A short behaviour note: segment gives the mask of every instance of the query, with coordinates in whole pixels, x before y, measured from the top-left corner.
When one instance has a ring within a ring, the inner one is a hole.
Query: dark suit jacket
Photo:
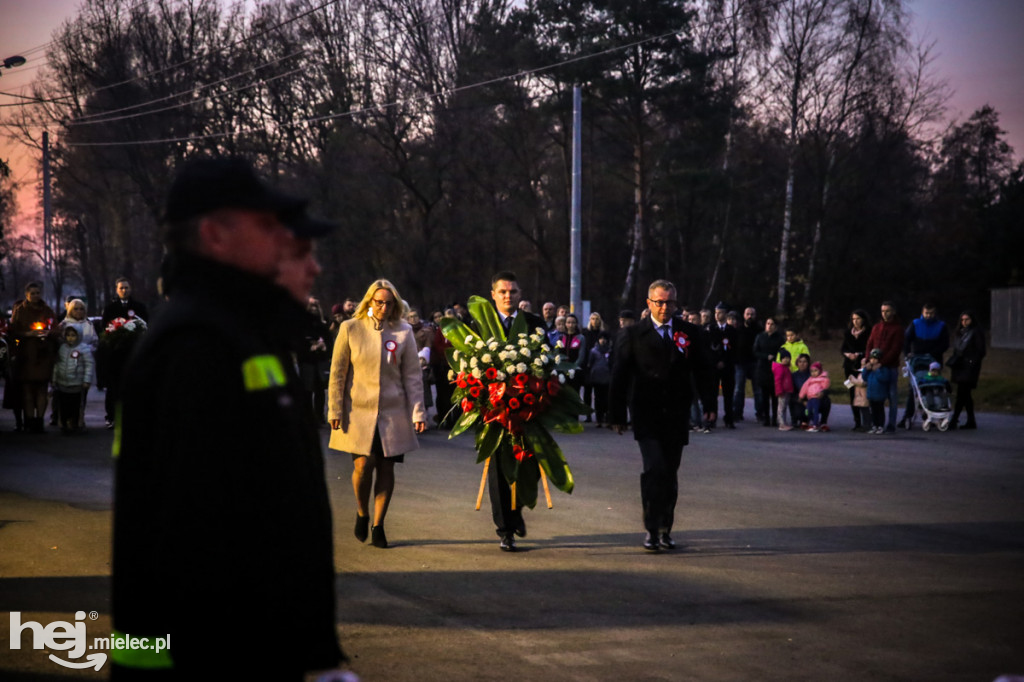
[[[523,316],[525,321],[527,324],[527,333],[532,334],[537,328],[544,329],[544,325],[543,318],[535,314],[519,310],[517,312],[515,317]],[[480,332],[474,320],[471,319],[469,325],[475,331]],[[498,313],[499,321],[502,314]]]
[[[739,333],[737,329],[727,324],[723,331],[719,326],[717,321],[713,321],[707,331],[709,345],[711,352],[711,363],[723,362],[728,368],[735,365],[739,343]]]
[[[671,322],[673,335],[678,335],[679,346],[669,345],[655,329],[650,317],[621,331],[616,342],[616,355],[610,387],[610,421],[614,424],[625,424],[627,403],[630,399],[635,439],[672,437],[682,437],[684,443],[688,442],[689,414],[695,385],[703,403],[711,404],[711,365],[704,331],[699,327],[674,317]]]
[[[114,319],[121,317],[128,317],[127,312],[130,311],[137,317],[142,318],[147,325],[151,322],[149,315],[148,308],[142,303],[133,298],[129,297],[127,305],[123,304],[119,298],[114,298],[104,309],[102,317],[103,329]]]

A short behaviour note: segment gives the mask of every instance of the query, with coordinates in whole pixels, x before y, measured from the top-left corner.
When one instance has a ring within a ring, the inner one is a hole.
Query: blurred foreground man
[[[309,241],[332,227],[305,216],[305,201],[270,189],[243,160],[205,158],[183,165],[171,188],[167,204],[165,292],[169,297],[125,370],[122,398],[117,407],[114,453],[116,460],[113,565],[113,624],[116,636],[167,638],[169,650],[111,650],[112,679],[246,679],[301,680],[311,672],[318,679],[342,679],[337,667],[344,658],[336,638],[334,575],[331,517],[318,434],[311,414],[304,408],[290,353],[303,342],[304,301],[319,270]]]
[[[642,545],[649,551],[672,550],[676,546],[670,534],[674,523],[674,511],[678,495],[678,471],[684,446],[688,443],[690,406],[695,385],[706,410],[715,403],[716,397],[712,391],[712,370],[703,329],[673,315],[677,305],[675,285],[665,280],[657,280],[650,285],[646,302],[649,315],[638,323],[621,330],[617,340],[609,396],[609,418],[613,429],[621,435],[625,429],[627,406],[632,417],[634,434],[642,458],[641,489],[644,528],[648,531]],[[707,411],[703,417],[709,420],[711,416]]]

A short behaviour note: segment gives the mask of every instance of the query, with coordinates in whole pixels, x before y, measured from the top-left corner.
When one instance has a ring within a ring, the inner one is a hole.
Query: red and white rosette
[[[581,344],[581,338],[578,334],[572,338],[570,344],[570,348],[575,349],[579,348]]]
[[[388,340],[385,344],[385,348],[387,352],[387,358],[386,360],[388,364],[396,364],[396,352],[398,345],[395,340]]]
[[[681,331],[675,331],[673,337],[677,350],[685,355],[688,355],[688,348],[690,344],[690,341],[687,335]]]
[[[77,360],[80,356],[80,352],[77,350],[73,350],[70,354],[70,358]]]

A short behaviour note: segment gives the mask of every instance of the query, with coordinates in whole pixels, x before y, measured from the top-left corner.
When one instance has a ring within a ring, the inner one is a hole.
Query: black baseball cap
[[[297,237],[308,238],[317,238],[325,235],[332,231],[336,228],[336,224],[332,222],[316,217],[309,215],[304,211],[291,215],[285,215],[281,217],[282,221]]]
[[[306,222],[309,218],[305,215],[306,199],[278,191],[261,179],[248,161],[237,157],[202,157],[189,160],[179,168],[168,194],[164,219],[169,222],[178,222],[204,215],[219,209],[246,209],[274,213],[298,235],[300,230],[321,229]]]

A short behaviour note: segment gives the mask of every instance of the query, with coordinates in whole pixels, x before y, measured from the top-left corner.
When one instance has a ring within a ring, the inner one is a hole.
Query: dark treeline
[[[324,270],[318,293],[329,303],[360,294],[375,276],[390,277],[411,303],[430,308],[486,291],[493,270],[512,268],[532,301],[568,299],[572,86],[583,89],[583,295],[607,316],[622,307],[639,307],[652,278],[667,277],[678,283],[681,302],[696,305],[723,301],[775,310],[815,327],[840,326],[851,309],[893,299],[909,314],[930,298],[950,315],[967,306],[986,314],[989,288],[1021,281],[1024,167],[1015,163],[994,109],[982,106],[970,119],[929,138],[943,112],[944,89],[928,72],[928,48],[911,43],[902,0],[532,0],[279,0],[227,7],[214,0],[135,2],[128,0],[87,0],[76,18],[58,31],[33,92],[40,101],[4,115],[7,132],[37,146],[41,124],[51,131],[55,198],[54,282],[47,283],[51,299],[68,287],[88,294],[94,306],[109,296],[116,276],[131,276],[141,297],[154,299],[161,255],[157,233],[164,192],[176,163],[198,152],[243,153],[280,182],[309,196],[316,211],[342,226],[318,247]],[[7,238],[1,263],[11,300],[29,272],[32,244]]]

